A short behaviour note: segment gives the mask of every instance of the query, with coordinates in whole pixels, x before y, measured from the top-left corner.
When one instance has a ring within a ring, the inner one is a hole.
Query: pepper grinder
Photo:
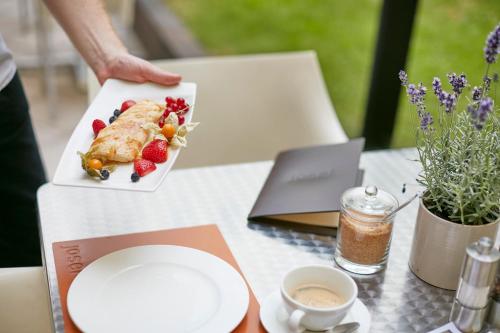
[[[497,275],[496,280],[495,287],[493,291],[492,298],[492,303],[491,303],[489,315],[487,321],[492,327],[496,329],[500,329],[500,263],[499,265],[499,271],[497,271]]]
[[[450,315],[450,321],[453,322],[458,329],[465,333],[475,333],[480,331],[488,313],[488,307],[500,259],[500,252],[493,247],[494,243],[492,239],[487,237],[482,237],[480,240],[468,246],[466,250],[466,255],[462,267],[459,283]]]

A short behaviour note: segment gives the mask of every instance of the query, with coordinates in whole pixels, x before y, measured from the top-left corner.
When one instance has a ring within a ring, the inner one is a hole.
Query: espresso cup
[[[288,324],[289,328],[294,332],[301,332],[306,329],[316,331],[328,330],[334,327],[342,321],[356,300],[358,292],[357,286],[353,279],[346,273],[338,269],[324,265],[308,265],[295,268],[288,272],[284,277],[281,284],[281,294],[286,310],[289,315]],[[343,303],[329,307],[314,307],[300,303],[291,296],[299,287],[308,285],[315,286],[320,286],[331,291],[342,298]]]

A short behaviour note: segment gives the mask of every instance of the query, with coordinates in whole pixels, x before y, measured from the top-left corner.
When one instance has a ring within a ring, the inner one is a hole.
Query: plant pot
[[[414,234],[409,263],[410,268],[415,275],[426,282],[437,287],[452,290],[456,290],[458,285],[461,267],[464,259],[466,247],[480,238],[486,236],[496,240],[500,219],[492,223],[484,225],[464,225],[448,221],[433,214],[424,205],[421,199]]]

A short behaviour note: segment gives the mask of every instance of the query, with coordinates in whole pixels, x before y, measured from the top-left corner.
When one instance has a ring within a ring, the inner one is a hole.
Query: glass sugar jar
[[[387,262],[390,246],[394,219],[394,215],[388,215],[398,208],[398,201],[393,195],[374,186],[351,188],[344,192],[341,199],[341,209],[337,234],[337,245],[334,256],[336,263],[345,270],[360,274],[372,274],[385,268]]]

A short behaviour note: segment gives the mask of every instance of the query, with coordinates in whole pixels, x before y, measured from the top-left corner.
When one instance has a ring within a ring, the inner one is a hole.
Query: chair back
[[[273,159],[279,151],[298,147],[345,142],[347,138],[339,122],[329,97],[315,52],[314,51],[287,53],[194,58],[154,61],[159,67],[181,74],[184,81],[197,83],[197,95],[196,106],[193,121],[202,122],[190,136],[188,142],[189,147],[180,154],[175,167],[181,168],[256,161]],[[96,91],[89,91],[91,97]]]
[[[0,332],[32,333],[30,332],[49,333],[53,331],[52,317],[48,289],[48,284],[43,267],[17,267],[15,268],[0,268]]]

